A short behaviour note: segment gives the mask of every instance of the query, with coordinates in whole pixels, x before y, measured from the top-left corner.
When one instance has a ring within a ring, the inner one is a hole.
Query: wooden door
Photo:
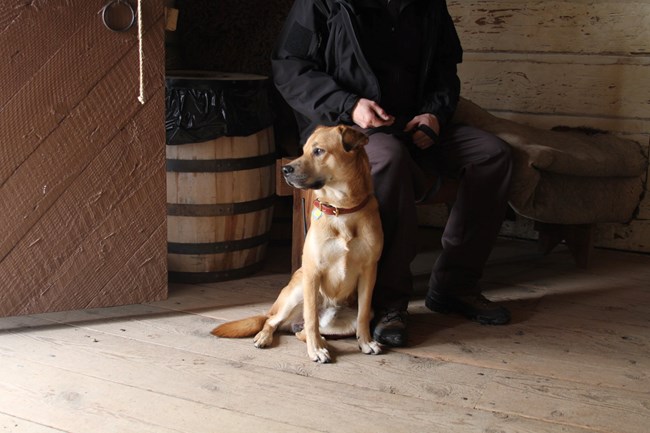
[[[0,132],[0,316],[5,316],[135,303],[165,298],[167,289],[165,225],[163,15],[161,1],[143,0],[144,105],[139,102],[139,51],[137,23],[127,31],[120,33],[107,30],[99,14],[103,2],[80,0],[53,0],[45,2],[2,0],[0,7]]]

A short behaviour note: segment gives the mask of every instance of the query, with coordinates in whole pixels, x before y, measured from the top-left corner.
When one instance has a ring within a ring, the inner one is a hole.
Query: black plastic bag
[[[179,75],[166,77],[166,115],[165,124],[167,145],[174,145],[207,141],[223,136],[248,136],[272,125],[274,118],[271,106],[269,91],[269,80],[263,77],[231,74],[215,74],[211,76],[206,73],[204,77]]]

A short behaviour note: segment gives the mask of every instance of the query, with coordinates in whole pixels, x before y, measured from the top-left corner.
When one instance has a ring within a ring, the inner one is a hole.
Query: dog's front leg
[[[373,291],[376,279],[377,264],[375,263],[365,268],[359,279],[358,286],[358,304],[357,327],[357,340],[361,351],[366,354],[377,354],[381,353],[381,345],[371,338],[370,327],[370,322],[372,314],[371,304]]]
[[[303,288],[304,292],[304,305],[303,309],[304,325],[304,334],[306,341],[308,353],[311,360],[316,362],[327,363],[331,361],[331,359],[326,341],[321,335],[319,329],[318,309],[319,307],[319,298],[320,278],[315,275],[305,275]]]
[[[302,301],[303,293],[302,284],[303,280],[300,268],[292,277],[288,285],[282,291],[269,312],[269,317],[265,323],[263,328],[254,338],[254,345],[259,348],[267,347],[273,343],[273,335],[276,329],[291,319],[299,309],[299,306]]]

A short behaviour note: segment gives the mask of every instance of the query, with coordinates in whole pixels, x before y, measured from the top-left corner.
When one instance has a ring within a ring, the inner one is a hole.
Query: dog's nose
[[[282,166],[282,172],[284,176],[286,176],[294,172],[294,168],[290,165],[286,165]]]

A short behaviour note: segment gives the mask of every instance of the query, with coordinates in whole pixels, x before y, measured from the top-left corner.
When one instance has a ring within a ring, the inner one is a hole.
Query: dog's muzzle
[[[295,188],[302,189],[319,189],[323,187],[325,183],[321,180],[310,181],[307,176],[296,171],[294,166],[290,165],[284,165],[281,169],[284,178],[287,183],[291,186]]]
[[[281,168],[283,176],[286,178],[295,172],[295,170],[293,166],[289,165],[285,165]]]

